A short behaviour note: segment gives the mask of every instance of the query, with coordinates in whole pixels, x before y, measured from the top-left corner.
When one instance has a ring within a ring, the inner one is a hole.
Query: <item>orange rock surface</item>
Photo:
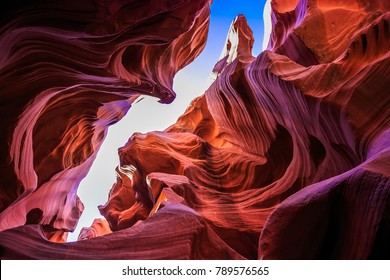
[[[104,235],[112,232],[107,221],[105,219],[101,218],[96,218],[90,227],[86,227],[82,228],[78,237],[78,240],[83,240],[92,238]]]
[[[243,15],[239,15],[232,23],[222,55],[213,70],[214,82],[204,94],[194,100],[177,122],[164,131],[133,135],[119,151],[120,164],[117,168],[117,181],[111,189],[107,203],[99,208],[113,232],[100,237],[96,224],[82,233],[79,241],[72,243],[52,243],[47,239],[60,240],[67,231],[73,229],[82,208],[75,195],[79,180],[85,175],[104,136],[97,137],[112,121],[120,118],[129,107],[133,97],[142,94],[156,95],[168,103],[174,95],[171,84],[174,73],[195,57],[204,45],[210,3],[203,1],[182,1],[173,7],[161,0],[158,9],[170,11],[175,8],[175,18],[166,13],[157,18],[165,23],[145,37],[141,19],[148,20],[144,13],[128,15],[115,5],[115,17],[105,15],[105,24],[87,26],[82,42],[97,43],[83,50],[110,53],[99,65],[111,74],[97,85],[87,70],[90,64],[60,65],[70,73],[64,80],[65,84],[78,79],[74,69],[83,69],[82,74],[91,84],[61,88],[46,67],[42,79],[49,79],[54,84],[45,90],[39,89],[40,73],[18,71],[26,57],[18,58],[17,46],[7,48],[10,54],[3,64],[11,80],[22,76],[35,87],[21,83],[6,87],[20,95],[26,104],[13,112],[4,123],[12,136],[8,148],[11,165],[6,165],[7,174],[2,181],[15,182],[2,189],[3,210],[0,215],[2,258],[49,258],[94,259],[99,258],[174,259],[388,259],[390,250],[390,98],[388,92],[390,72],[390,4],[385,1],[352,0],[338,1],[274,1],[272,5],[272,31],[268,48],[257,57],[252,56],[253,35]],[[56,131],[62,126],[63,135],[54,133],[45,138],[44,124],[58,119]],[[23,29],[20,22],[10,21],[6,28]],[[167,43],[167,48],[152,47],[154,40]],[[189,16],[177,17],[183,11],[194,11]],[[105,36],[129,31],[128,36]],[[140,64],[134,65],[133,56],[142,58]],[[54,42],[45,44],[49,53]],[[38,95],[21,91],[25,87]],[[94,96],[90,99],[76,99],[80,96]],[[119,41],[116,50],[110,43]],[[46,140],[38,145],[34,139]],[[173,28],[174,23],[184,28]]]
[[[108,126],[121,119],[139,95],[144,94],[155,96],[165,103],[171,102],[175,96],[172,87],[174,74],[194,59],[204,47],[208,29],[209,1],[152,1],[142,2],[131,0],[125,1],[116,0],[112,1],[68,1],[65,6],[62,1],[27,1],[23,5],[11,4],[1,11],[5,23],[1,25],[0,93],[2,101],[0,109],[3,115],[0,121],[2,135],[0,145],[1,177],[0,206],[0,231],[31,223],[42,225],[46,228],[68,232],[74,229],[84,207],[76,194],[80,180],[85,177],[106,134]]]

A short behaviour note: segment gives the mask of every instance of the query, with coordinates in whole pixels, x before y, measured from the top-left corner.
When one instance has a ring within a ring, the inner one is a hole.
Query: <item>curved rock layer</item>
[[[189,206],[205,217],[224,241],[246,258],[358,258],[381,257],[385,249],[374,250],[373,245],[378,235],[389,234],[387,224],[389,184],[386,166],[367,174],[364,170],[374,159],[388,166],[386,137],[382,136],[389,127],[389,98],[386,92],[389,70],[389,14],[375,6],[356,8],[355,14],[366,14],[360,29],[346,21],[342,29],[350,35],[332,40],[330,31],[317,29],[318,34],[327,34],[327,39],[338,44],[326,49],[331,60],[323,61],[321,52],[304,41],[306,35],[315,40],[310,27],[326,13],[325,22],[338,20],[350,8],[329,7],[325,10],[321,3],[310,3],[301,20],[296,19],[295,26],[280,30],[286,13],[297,15],[308,4],[301,1],[289,12],[285,11],[281,15],[274,9],[274,29],[271,36],[280,39],[280,44],[270,43],[269,49],[255,58],[250,55],[253,38],[244,18],[240,15],[232,25],[225,48],[214,70],[215,82],[204,95],[196,99],[178,122],[162,132],[135,134],[119,152],[121,165],[117,170],[118,180],[111,191],[109,201],[99,208],[114,230],[122,230],[148,218],[160,208],[178,202]],[[316,193],[316,185],[327,184],[325,180],[339,175],[346,180],[349,190],[341,190],[332,184],[326,189],[330,194],[315,193],[328,205],[323,218],[317,211],[322,211],[309,201],[307,197],[296,200],[294,206],[286,207],[294,198],[311,189]],[[295,214],[287,215],[305,208],[301,223],[298,227]],[[311,235],[317,243],[308,248],[305,244]],[[300,39],[301,45],[295,51],[290,42]],[[343,206],[343,196],[348,197],[352,206]],[[363,185],[366,193],[360,194]],[[305,227],[306,218],[311,224]],[[378,230],[379,222],[385,225]],[[371,152],[372,147],[376,147],[375,153]],[[371,214],[362,214],[369,209]],[[306,236],[302,227],[309,232]]]
[[[215,233],[205,219],[191,209],[179,204],[167,207],[140,225],[116,233],[81,241],[66,243],[54,243],[47,240],[41,228],[36,225],[28,225],[5,231],[1,233],[2,253],[2,258],[19,259],[135,259],[243,259],[240,255],[224,243]],[[13,242],[17,239],[18,243]]]
[[[174,74],[194,59],[205,46],[209,15],[209,1],[192,1],[188,0],[170,1],[101,0],[75,1],[13,1],[1,8],[0,45],[1,56],[0,60],[1,132],[0,153],[1,178],[0,205],[0,231],[26,224],[42,224],[47,232],[59,230],[66,232],[74,229],[84,207],[76,195],[78,184],[86,175],[106,134],[108,126],[121,119],[138,96],[144,94],[154,96],[164,103],[170,103],[175,97],[172,87]]]
[[[32,224],[0,232],[3,258],[163,258],[205,259],[212,258],[241,259],[345,259],[390,258],[390,212],[390,102],[387,88],[390,81],[390,5],[382,1],[278,1],[272,2],[273,27],[268,49],[255,58],[251,54],[253,36],[244,16],[238,16],[232,24],[223,52],[213,71],[214,82],[203,95],[195,99],[177,122],[164,131],[133,135],[125,146],[119,150],[120,164],[117,168],[117,180],[110,192],[108,202],[99,208],[113,233],[100,236],[97,223],[83,233],[78,242],[61,244],[48,241],[48,226],[41,228]],[[42,216],[42,208],[28,213],[28,217]],[[60,240],[61,232],[52,227],[54,240]],[[32,218],[27,218],[30,223],[38,223]]]
[[[90,227],[86,227],[82,228],[79,234],[78,239],[79,240],[83,240],[93,238],[99,236],[105,235],[112,232],[108,223],[104,218],[96,218]]]

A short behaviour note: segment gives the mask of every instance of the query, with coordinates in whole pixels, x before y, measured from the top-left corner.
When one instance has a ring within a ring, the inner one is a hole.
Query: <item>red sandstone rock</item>
[[[82,228],[78,237],[78,240],[83,240],[92,238],[104,235],[112,232],[107,221],[103,218],[98,218],[96,219],[95,219],[90,227],[86,227]]]
[[[224,243],[214,232],[204,218],[191,209],[180,204],[172,204],[159,211],[149,219],[138,225],[127,229],[95,238],[68,243],[54,243],[47,240],[41,228],[36,225],[28,225],[8,230],[1,233],[2,259],[243,259],[240,255]],[[14,239],[19,240],[16,244]]]
[[[375,140],[388,128],[389,122],[382,123],[389,115],[388,102],[379,89],[387,87],[388,79],[383,79],[372,84],[371,63],[375,63],[382,72],[388,72],[389,30],[383,27],[388,25],[387,13],[380,16],[376,10],[375,20],[370,16],[371,10],[367,9],[366,28],[350,28],[351,35],[343,53],[337,48],[328,50],[328,56],[334,57],[334,62],[323,63],[319,54],[309,49],[312,56],[303,57],[307,61],[299,66],[300,60],[294,59],[308,53],[292,53],[290,48],[279,48],[274,52],[266,51],[254,60],[248,57],[248,48],[251,44],[251,36],[237,36],[241,33],[250,34],[243,18],[239,17],[230,29],[236,39],[227,38],[227,46],[214,70],[219,77],[204,95],[196,99],[177,123],[163,132],[133,135],[125,147],[120,150],[121,167],[131,171],[122,173],[110,196],[108,203],[100,209],[115,231],[134,225],[140,219],[146,219],[156,211],[162,201],[169,203],[164,190],[169,189],[181,197],[182,203],[191,207],[204,216],[226,243],[245,257],[279,258],[308,257],[291,248],[286,255],[277,253],[287,244],[300,244],[302,250],[312,258],[367,258],[377,255],[368,249],[363,253],[354,251],[346,255],[340,251],[333,254],[312,251],[302,245],[305,239],[301,236],[301,243],[287,239],[288,233],[275,221],[283,221],[283,214],[265,224],[269,215],[282,202],[292,194],[307,186],[349,171],[362,162],[367,162],[367,145],[373,145],[365,142]],[[371,50],[367,46],[364,52],[355,42],[364,34],[369,33],[377,30],[375,41],[379,46]],[[362,120],[363,104],[371,104],[371,111],[365,115],[365,122],[375,124],[372,131],[359,129],[355,120]],[[308,22],[300,20],[297,28],[304,35],[305,26],[318,16],[319,7],[309,6]],[[273,36],[288,41],[294,32],[279,33],[276,21]],[[356,89],[350,87],[359,72],[359,78],[367,81]],[[381,207],[371,219],[384,219],[387,210]],[[388,182],[385,178],[382,182],[385,195],[377,199],[388,199]],[[364,238],[375,239],[377,224],[370,224],[373,230],[370,237],[364,236],[358,242],[363,242]],[[117,204],[122,191],[133,198]],[[262,231],[258,252],[252,251],[257,247],[253,242]],[[290,233],[295,229],[298,236],[301,229],[291,221]],[[366,87],[374,88],[378,95],[369,99],[370,93]],[[284,243],[273,242],[273,233]],[[316,216],[311,207],[307,214]],[[383,99],[385,108],[377,103]],[[273,249],[272,254],[267,254],[267,248]],[[337,7],[334,17],[340,17]],[[356,90],[364,92],[357,97]],[[352,203],[362,203],[351,198]],[[246,238],[242,243],[238,237]],[[332,72],[341,74],[329,76]],[[326,246],[319,241],[318,246]],[[231,42],[237,42],[234,48]],[[334,18],[329,14],[329,21]],[[304,67],[311,64],[318,66]]]
[[[369,259],[388,258],[390,243],[388,239],[390,206],[389,199],[390,188],[389,167],[390,154],[388,148],[386,153],[372,161],[368,161],[367,165],[375,165],[374,168],[367,168],[366,163],[338,176],[318,183],[308,187],[287,199],[272,213],[267,222],[261,236],[259,246],[259,257],[263,259]],[[384,174],[375,167],[382,168],[385,164],[387,170]]]
[[[156,96],[164,103],[170,103],[175,97],[172,87],[174,74],[194,59],[204,47],[208,28],[209,1],[154,1],[115,1],[60,1],[28,1],[23,5],[10,5],[2,8],[1,17],[4,21],[1,27],[0,47],[1,53],[0,63],[1,107],[2,116],[0,123],[2,134],[0,145],[1,156],[0,227],[0,231],[29,223],[43,224],[49,230],[71,231],[75,228],[83,207],[76,194],[80,180],[86,175],[105,136],[108,126],[118,121],[124,116],[134,100],[141,94]]]
[[[55,166],[47,164],[62,159],[59,174],[78,168],[70,164],[75,154],[88,162],[93,160],[95,148],[88,150],[91,141],[78,142],[77,149],[70,140],[63,141],[60,149],[31,170],[31,162],[38,151],[27,136],[36,137],[47,116],[39,122],[41,112],[33,110],[34,101],[26,107],[23,115],[14,126],[11,151],[15,164],[7,180],[20,176],[20,188],[3,188],[4,210],[0,215],[2,228],[0,243],[3,248],[2,258],[162,258],[180,258],[346,259],[389,258],[390,206],[390,111],[388,90],[390,70],[390,5],[382,1],[302,1],[273,1],[273,29],[268,49],[255,58],[251,56],[253,37],[244,17],[240,16],[233,22],[221,58],[214,69],[215,81],[203,95],[195,99],[177,122],[164,131],[133,135],[125,146],[119,150],[120,164],[117,169],[118,178],[111,191],[107,203],[99,208],[114,233],[68,244],[50,244],[46,236],[58,241],[63,232],[73,227],[64,224],[74,224],[81,206],[76,207],[69,220],[62,221],[59,216],[49,211],[64,211],[61,203],[44,209],[36,205],[47,205],[51,194],[62,193],[69,195],[75,192],[78,182],[75,178],[73,190],[56,183],[57,175],[49,178],[50,188],[43,185],[34,192],[22,191]],[[170,99],[171,93],[160,88],[170,88],[159,68],[149,69],[148,59],[156,59],[159,48],[139,65],[129,65],[131,56],[150,51],[149,45],[130,45],[127,51],[112,54],[116,67],[107,66],[116,77],[127,82],[136,94],[126,96],[111,79],[103,85],[118,90],[118,100],[124,95],[130,100],[106,104],[90,122],[87,117],[75,128],[68,126],[70,133],[91,133],[98,123],[105,129],[112,114],[123,114],[131,102],[131,96],[144,93],[148,83],[133,85],[136,75],[145,75],[159,85],[152,94]],[[171,33],[172,21],[160,27],[173,55],[178,49],[185,53],[188,34],[198,34],[201,49],[207,25],[208,3],[200,3],[198,14],[190,19],[196,23],[188,31]],[[114,30],[131,30],[137,19],[113,23],[116,17],[102,16],[108,20],[103,24],[90,26],[87,33],[102,36]],[[55,109],[44,109],[66,121],[67,117],[58,100],[45,100]],[[111,91],[101,90],[102,84],[93,85],[101,98],[110,100]],[[177,70],[181,64],[181,54],[171,58]],[[22,204],[26,200],[29,210],[12,213]],[[65,97],[64,102],[70,105],[79,92]],[[35,131],[29,127],[29,119],[34,120]],[[45,236],[39,226],[24,224],[44,224]],[[189,55],[186,64],[197,54],[198,50]],[[79,109],[91,108],[82,102]],[[19,195],[15,204],[9,205],[11,200]],[[169,5],[161,4],[160,9],[169,9]],[[196,5],[190,1],[183,9]],[[48,216],[59,219],[47,222]],[[78,115],[78,110],[66,113]],[[95,236],[86,230],[87,237]],[[121,67],[119,56],[126,67]]]

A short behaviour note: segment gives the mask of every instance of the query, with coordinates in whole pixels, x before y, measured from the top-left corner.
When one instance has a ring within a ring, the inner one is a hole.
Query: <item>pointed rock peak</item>
[[[252,31],[248,24],[246,19],[244,15],[240,14],[235,18],[230,27],[226,40],[224,48],[220,56],[219,60],[214,67],[212,75],[213,80],[223,71],[223,69],[237,58],[242,62],[246,63],[247,62],[249,63],[253,58],[252,54],[252,50],[254,39]]]
[[[240,14],[235,19],[231,24],[224,48],[221,54],[220,58],[228,56],[227,63],[228,64],[238,57],[241,60],[245,60],[248,58],[252,58],[252,50],[254,39],[252,31],[247,22],[245,16]]]

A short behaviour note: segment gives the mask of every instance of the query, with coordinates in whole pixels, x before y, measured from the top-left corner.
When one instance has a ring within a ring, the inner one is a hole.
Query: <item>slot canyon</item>
[[[78,186],[90,169],[111,125],[123,118],[136,100],[143,96],[157,97],[160,103],[169,104],[176,98],[172,85],[175,74],[196,59],[206,46],[212,0],[88,0],[84,1],[32,0],[20,5],[21,1],[10,1],[0,10],[0,132],[0,259],[390,259],[390,1],[375,0],[272,0],[271,5],[272,28],[267,48],[256,56],[252,55],[254,36],[245,16],[240,14],[232,22],[220,60],[216,61],[210,77],[213,81],[206,91],[192,101],[176,122],[164,130],[130,134],[128,142],[118,150],[119,164],[115,171],[117,175],[104,205],[98,206],[103,218],[96,219],[91,226],[82,230],[77,241],[67,243],[67,235],[75,229],[85,206],[77,195]]]

